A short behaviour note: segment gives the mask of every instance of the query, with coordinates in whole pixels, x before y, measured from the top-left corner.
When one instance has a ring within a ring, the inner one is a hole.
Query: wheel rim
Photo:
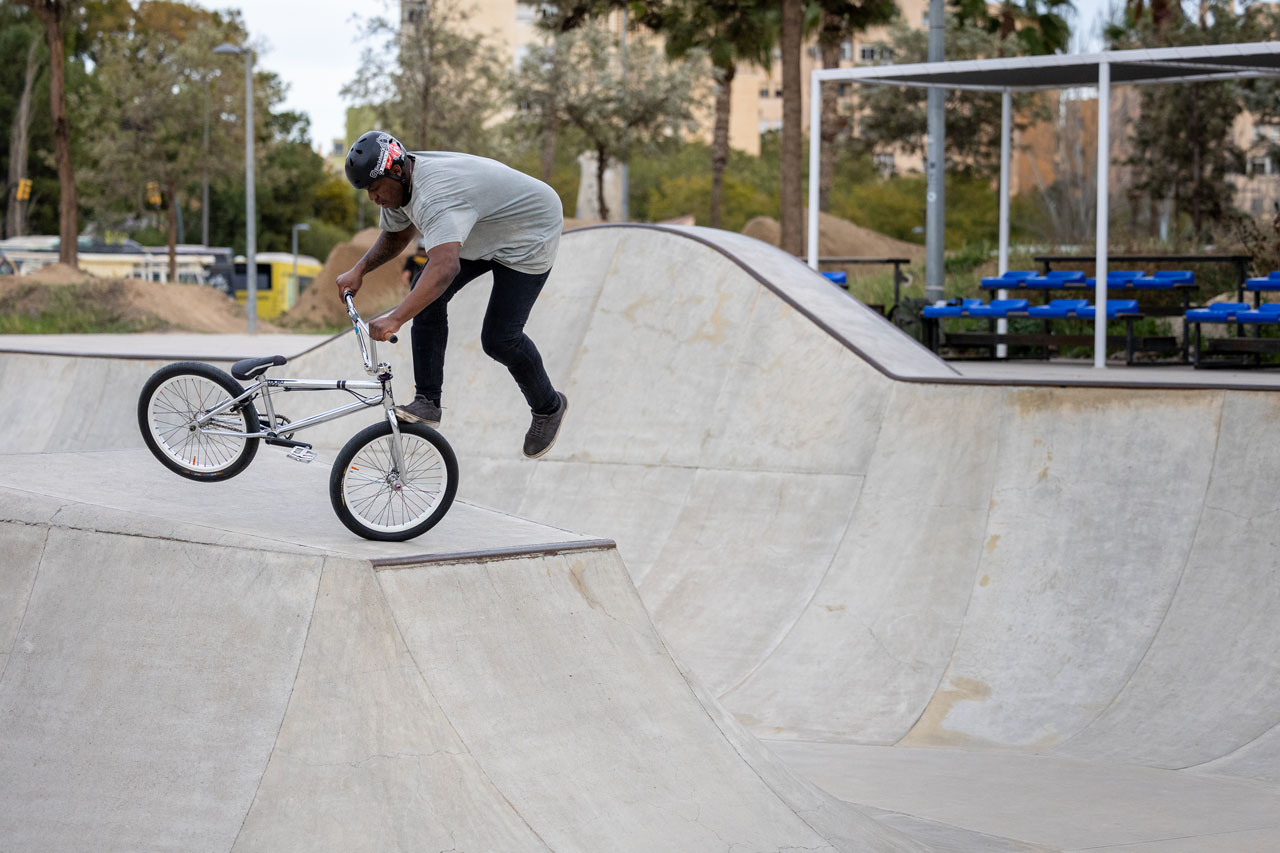
[[[152,395],[148,404],[148,424],[152,437],[163,452],[185,467],[198,472],[212,473],[224,470],[236,462],[244,452],[247,439],[220,435],[209,435],[204,429],[191,426],[192,422],[205,412],[233,398],[220,385],[206,378],[188,374],[176,376],[163,382]],[[217,430],[242,432],[246,431],[243,414],[227,412],[214,418],[205,427]]]
[[[393,486],[394,467],[390,436],[376,439],[362,446],[343,472],[342,494],[345,505],[360,523],[372,530],[384,533],[402,532],[421,524],[437,509],[443,499],[449,484],[446,463],[436,446],[427,440],[408,432],[400,432],[406,472],[399,480],[400,488]]]

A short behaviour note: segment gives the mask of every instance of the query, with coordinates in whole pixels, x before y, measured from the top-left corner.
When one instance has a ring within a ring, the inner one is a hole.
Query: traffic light
[[[153,206],[159,207],[162,201],[158,182],[154,181],[148,181],[146,185],[147,202]]]
[[[19,179],[17,186],[16,199],[22,201],[29,200],[31,195],[32,183],[31,179]]]

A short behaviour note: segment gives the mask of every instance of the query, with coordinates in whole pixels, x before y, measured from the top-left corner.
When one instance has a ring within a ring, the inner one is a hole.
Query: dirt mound
[[[22,277],[23,281],[39,284],[61,285],[82,283],[97,278],[89,273],[59,262],[41,268],[26,276]]]
[[[236,300],[212,288],[198,285],[168,284],[131,279],[99,278],[59,263],[28,276],[0,278],[0,315],[42,319],[42,328],[52,331],[79,332],[174,331],[218,333],[242,333],[246,331],[245,310]],[[261,332],[278,332],[283,330],[267,322],[259,321],[258,327]]]
[[[286,325],[297,329],[330,328],[346,324],[348,320],[345,310],[336,293],[336,277],[351,268],[372,246],[381,232],[379,228],[368,228],[357,233],[350,241],[339,244],[333,248],[316,278],[300,297],[298,302],[280,321]],[[407,293],[400,278],[405,258],[413,253],[415,244],[411,242],[401,255],[366,275],[357,300],[361,314],[370,318],[398,304]]]
[[[915,261],[924,259],[924,247],[892,238],[880,233],[823,212],[819,219],[819,257],[838,257],[905,258]],[[776,246],[780,244],[780,225],[778,220],[768,217],[757,217],[747,221],[742,230],[743,234]],[[844,269],[851,275],[864,275],[882,273],[885,268],[874,266],[852,266]],[[807,210],[803,221],[807,229]]]

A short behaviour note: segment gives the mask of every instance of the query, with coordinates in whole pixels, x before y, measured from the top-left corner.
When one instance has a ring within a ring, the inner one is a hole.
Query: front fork
[[[384,415],[390,425],[392,434],[390,441],[391,452],[394,468],[390,475],[389,485],[395,490],[399,491],[403,486],[402,478],[406,470],[398,419],[395,414],[395,406],[392,393],[390,372],[384,370],[378,377],[382,384]]]

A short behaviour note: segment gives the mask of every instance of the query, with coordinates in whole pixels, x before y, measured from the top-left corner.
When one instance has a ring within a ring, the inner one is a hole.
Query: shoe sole
[[[568,398],[561,393],[560,398],[564,408],[562,414],[561,424],[552,440],[546,447],[535,455],[523,454],[529,459],[538,459],[547,453],[554,447],[560,431],[563,425],[563,418],[567,413],[569,406]]]
[[[409,423],[420,423],[436,429],[440,424],[440,420],[431,420],[419,417],[410,413],[400,410],[398,407],[395,412],[398,421]]]

